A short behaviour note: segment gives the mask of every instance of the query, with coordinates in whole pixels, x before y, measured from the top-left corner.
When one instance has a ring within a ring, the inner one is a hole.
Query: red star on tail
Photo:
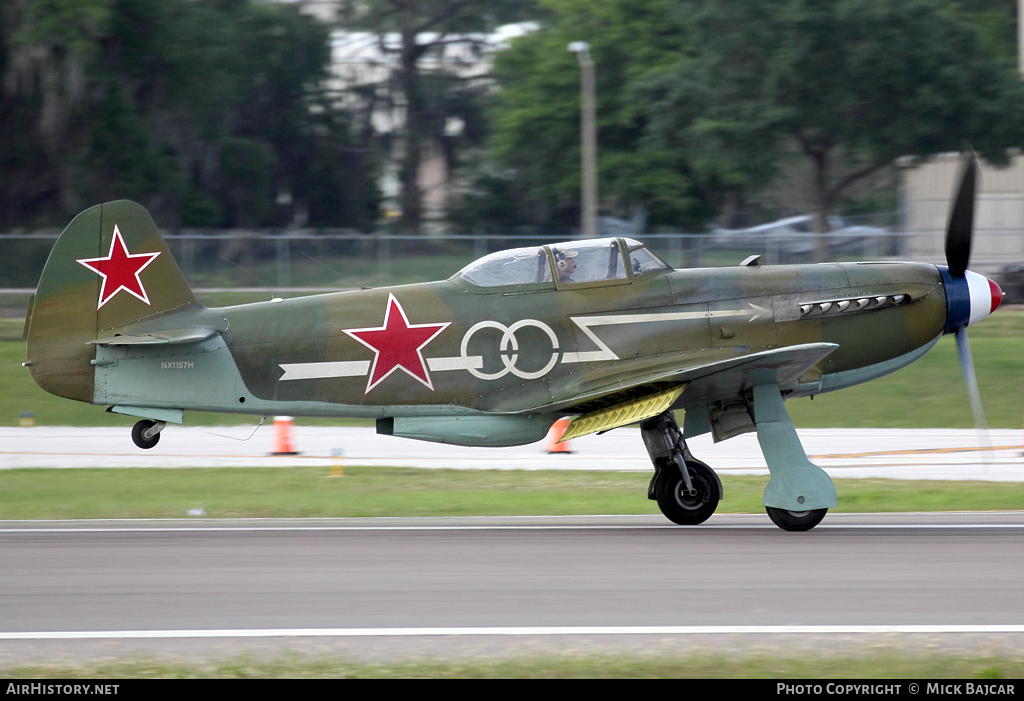
[[[115,224],[108,256],[89,259],[75,259],[78,263],[99,274],[103,280],[97,310],[101,308],[122,289],[147,304],[152,305],[139,275],[161,252],[130,254],[117,225]]]
[[[341,330],[373,351],[375,356],[371,369],[369,382],[364,394],[368,394],[373,388],[399,368],[430,389],[434,390],[421,349],[449,326],[451,322],[411,325],[402,307],[393,294],[389,294],[388,304],[383,326],[374,328],[346,329]]]

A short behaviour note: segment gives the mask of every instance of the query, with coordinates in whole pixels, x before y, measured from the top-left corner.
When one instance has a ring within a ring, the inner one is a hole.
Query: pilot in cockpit
[[[557,274],[560,282],[573,282],[571,277],[576,267],[575,259],[578,254],[576,250],[566,250],[554,249],[553,252]]]

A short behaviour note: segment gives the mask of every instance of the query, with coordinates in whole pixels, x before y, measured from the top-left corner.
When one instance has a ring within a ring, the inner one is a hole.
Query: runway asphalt
[[[881,645],[914,650],[1020,650],[1024,640],[1020,550],[1024,528],[1020,512],[935,514],[830,514],[812,533],[785,533],[763,515],[716,515],[701,527],[679,528],[656,516],[523,517],[517,518],[0,522],[0,663],[152,656],[201,660],[247,653],[272,656],[293,653],[376,660],[416,657],[584,653],[635,654],[778,650],[790,655],[864,651]],[[651,470],[639,433],[632,427],[572,441],[570,454],[549,455],[543,443],[514,448],[474,449],[379,436],[370,428],[292,427],[295,456],[273,456],[274,427],[169,427],[151,452],[135,448],[125,428],[0,428],[0,468],[130,467],[364,465],[440,468]],[[1024,481],[1020,431],[858,429],[799,431],[808,456],[835,477]],[[706,436],[689,442],[694,453],[724,475],[767,472],[754,434],[715,444]]]
[[[1024,522],[1020,512],[938,514],[831,514],[811,533],[786,533],[774,527],[764,515],[716,515],[699,527],[677,527],[656,516],[510,517],[426,519],[269,519],[22,522],[0,522],[0,613],[0,662],[147,655],[199,658],[254,653],[311,652],[356,659],[495,654],[670,652],[703,651],[718,647],[811,656],[849,646],[859,650],[904,647],[965,652],[1020,651],[1024,635],[1022,596]]]
[[[0,427],[0,469],[35,467],[60,468],[93,467],[200,467],[330,465],[400,466],[426,468],[489,469],[652,470],[638,430],[626,427],[600,436],[592,435],[570,441],[570,454],[548,454],[544,442],[513,448],[467,448],[378,435],[370,428],[293,426],[290,437],[296,456],[274,456],[274,426],[186,427],[171,425],[165,430],[158,445],[150,451],[139,450],[130,440],[130,428]],[[808,456],[835,478],[874,477],[905,479],[1024,481],[1024,459],[1021,430],[992,430],[980,435],[976,430],[925,429],[808,429],[798,431]],[[722,474],[767,474],[755,434],[747,434],[716,444],[707,435],[688,441],[692,452]]]

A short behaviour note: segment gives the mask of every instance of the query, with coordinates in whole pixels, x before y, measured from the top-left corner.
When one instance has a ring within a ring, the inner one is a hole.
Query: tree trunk
[[[422,193],[419,184],[419,174],[426,115],[417,63],[419,56],[416,40],[416,31],[409,24],[402,32],[401,64],[399,80],[406,104],[406,109],[404,131],[405,135],[400,167],[400,177],[401,189],[399,196],[401,211],[400,228],[403,235],[419,235],[422,215]]]
[[[823,150],[811,154],[814,172],[813,180],[814,196],[814,211],[812,221],[812,230],[814,234],[814,263],[828,262],[829,258],[829,233],[831,229],[829,222],[829,213],[832,203],[832,196],[828,188],[829,163],[827,151]]]

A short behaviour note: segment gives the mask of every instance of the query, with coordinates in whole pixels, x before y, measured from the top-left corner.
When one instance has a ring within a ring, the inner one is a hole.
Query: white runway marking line
[[[526,636],[692,635],[858,634],[1024,634],[1024,625],[940,625],[735,625],[713,626],[546,626],[524,627],[453,627],[278,629],[168,630],[14,632],[0,632],[0,641],[31,640],[144,639],[305,637],[353,637]]]

